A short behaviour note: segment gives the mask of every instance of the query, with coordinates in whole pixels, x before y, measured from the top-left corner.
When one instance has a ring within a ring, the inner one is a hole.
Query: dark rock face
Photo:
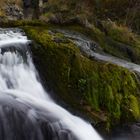
[[[138,123],[128,124],[126,124],[120,127],[120,126],[116,128],[112,131],[112,133],[110,137],[110,140],[139,140],[140,138],[140,122],[136,122]]]
[[[36,5],[37,6],[39,6],[39,2],[45,3],[49,1],[47,0],[23,0],[23,5],[26,7],[32,7]]]
[[[40,3],[42,3],[42,4],[48,1],[49,0],[23,0],[23,4],[24,8],[23,7],[24,11],[24,17],[28,19],[39,18],[40,13],[42,10],[40,8]]]
[[[32,19],[33,18],[35,14],[34,15],[35,12],[32,6],[32,0],[23,0],[23,8],[24,18],[28,19]],[[37,4],[38,6],[38,3]]]
[[[23,3],[24,7],[30,7],[31,5],[31,0],[23,0]]]
[[[44,3],[49,1],[47,0],[43,0]]]

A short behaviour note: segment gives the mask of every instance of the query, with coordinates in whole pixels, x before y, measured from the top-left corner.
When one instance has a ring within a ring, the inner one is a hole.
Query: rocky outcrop
[[[0,2],[0,7],[1,15],[0,13],[1,22],[7,20],[18,20],[23,19],[24,15],[23,17],[23,10],[21,6],[22,6],[22,0],[14,1],[15,0],[11,1],[6,1],[4,0]]]
[[[2,0],[0,3],[0,17],[2,21],[7,20],[18,20],[25,19],[29,20],[30,19],[34,19],[39,18],[39,16],[41,13],[42,7],[45,1],[46,2],[48,1],[36,0],[12,0],[8,1]]]
[[[49,16],[51,15],[55,16],[61,15],[60,17],[64,18],[63,19],[63,20],[72,19],[76,18],[78,16],[83,19],[85,19],[91,23],[96,22],[98,18],[99,19],[101,20],[106,19],[110,19],[114,21],[118,21],[118,22],[126,25],[140,32],[140,17],[139,13],[140,7],[140,2],[135,0],[132,0],[130,3],[130,0],[124,0],[123,2],[120,0],[117,1],[117,2],[114,0],[106,0],[108,1],[100,0],[80,0],[74,1],[70,0],[64,1],[66,0],[49,0],[46,6],[45,7],[45,11],[44,18],[48,19],[53,16]]]
[[[104,124],[103,129],[109,130],[111,127],[121,123],[125,123],[129,122],[134,121],[140,118],[140,107],[138,102],[140,98],[139,93],[139,82],[136,75],[126,69],[109,63],[105,63],[95,60],[91,60],[81,54],[79,50],[69,39],[65,38],[62,34],[55,32],[50,32],[47,28],[33,27],[24,27],[25,30],[29,37],[36,41],[39,44],[35,44],[31,49],[33,53],[33,57],[37,67],[42,75],[47,84],[48,88],[58,95],[59,97],[73,108],[88,116],[93,124]]]
[[[21,8],[14,4],[9,4],[5,6],[4,9],[6,17],[8,20],[19,20],[23,19],[24,15],[23,17],[23,10]]]

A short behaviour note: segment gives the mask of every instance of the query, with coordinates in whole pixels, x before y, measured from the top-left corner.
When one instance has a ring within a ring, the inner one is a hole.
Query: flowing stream
[[[31,41],[27,39],[26,35],[19,29],[0,29],[0,140],[102,140],[102,139],[90,124],[78,117],[74,116],[64,109],[55,103],[48,94],[43,88],[41,83],[37,72],[33,63],[29,48]]]
[[[62,33],[67,37],[74,41],[74,43],[78,46],[82,53],[88,57],[98,60],[100,60],[106,62],[110,62],[110,63],[118,65],[128,69],[132,71],[134,71],[140,73],[140,65],[130,62],[127,61],[105,53],[100,53],[97,51],[95,50],[100,50],[99,45],[90,39],[81,34],[77,33],[78,32],[73,32],[66,30],[57,30],[57,31]]]

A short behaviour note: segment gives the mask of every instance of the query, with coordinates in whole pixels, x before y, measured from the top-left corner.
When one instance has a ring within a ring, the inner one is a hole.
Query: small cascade
[[[83,35],[76,32],[73,32],[65,30],[57,30],[57,31],[62,33],[67,37],[71,39],[79,48],[83,54],[84,55],[92,59],[92,58],[96,60],[100,60],[106,62],[110,62],[110,63],[118,65],[128,69],[132,71],[134,71],[140,73],[140,65],[130,62],[127,61],[108,54],[101,52],[100,54],[101,49],[98,44],[94,42],[88,38]]]

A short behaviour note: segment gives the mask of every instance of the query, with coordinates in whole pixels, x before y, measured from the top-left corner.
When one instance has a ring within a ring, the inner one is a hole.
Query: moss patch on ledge
[[[61,34],[55,33],[48,30],[48,28],[34,27],[27,26],[29,27],[23,27],[28,36],[36,42],[31,49],[33,53],[34,62],[35,62],[40,72],[43,76],[47,83],[47,86],[51,89],[68,104],[74,108],[80,111],[91,119],[97,123],[101,122],[105,122],[106,126],[106,129],[110,129],[114,125],[126,122],[134,121],[140,118],[139,91],[140,91],[138,82],[137,77],[134,73],[127,70],[121,67],[107,63],[100,62],[88,59],[82,55],[77,47],[70,41]]]

